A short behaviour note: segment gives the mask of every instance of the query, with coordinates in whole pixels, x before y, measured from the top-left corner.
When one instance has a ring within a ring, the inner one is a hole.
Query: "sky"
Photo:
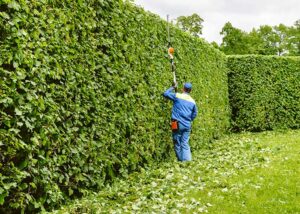
[[[273,26],[281,24],[292,26],[296,21],[300,19],[300,0],[135,0],[135,4],[136,4],[151,12],[159,15],[165,20],[169,13],[170,19],[175,19],[179,16],[187,16],[196,13],[204,20],[203,25],[203,32],[202,37],[209,42],[216,41],[219,45],[222,41],[222,36],[219,34],[226,22],[230,22],[235,27],[248,32],[255,28],[257,28],[262,25],[268,25]]]

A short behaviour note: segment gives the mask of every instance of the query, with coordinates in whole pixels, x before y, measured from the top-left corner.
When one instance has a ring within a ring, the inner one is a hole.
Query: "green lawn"
[[[283,133],[279,132],[268,132],[253,134],[248,133],[228,136],[209,145],[199,151],[193,153],[193,161],[188,163],[179,163],[174,160],[129,176],[126,180],[119,180],[99,193],[95,193],[83,199],[74,201],[55,213],[181,213],[253,213],[300,213],[300,130]]]

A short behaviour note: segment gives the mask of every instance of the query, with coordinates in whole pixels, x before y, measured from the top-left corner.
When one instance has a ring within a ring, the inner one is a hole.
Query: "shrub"
[[[258,131],[279,129],[286,128],[291,128],[295,129],[300,127],[300,87],[299,83],[300,79],[300,57],[284,57],[248,55],[250,56],[229,56],[227,65],[229,69],[229,92],[230,104],[232,112],[232,129],[235,131]]]
[[[127,2],[110,0],[102,1],[89,0],[73,1],[44,0],[40,1],[17,1],[3,0],[0,4],[0,124],[0,212],[8,213],[22,210],[29,213],[58,206],[67,198],[80,196],[88,190],[100,190],[107,181],[112,181],[115,176],[125,176],[129,173],[155,161],[163,161],[173,154],[169,128],[169,120],[171,104],[164,101],[162,93],[171,83],[172,75],[167,57],[166,22]],[[176,51],[178,78],[181,85],[188,80],[194,84],[193,96],[199,105],[200,114],[194,125],[194,132],[192,136],[192,146],[196,149],[198,144],[207,142],[225,132],[229,124],[226,64],[224,55],[200,39],[193,38],[172,26],[172,42]],[[198,136],[198,142],[193,141]]]

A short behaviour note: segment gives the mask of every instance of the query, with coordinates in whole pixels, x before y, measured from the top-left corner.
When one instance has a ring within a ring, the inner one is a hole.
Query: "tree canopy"
[[[176,20],[176,25],[183,30],[183,31],[188,32],[194,36],[199,37],[202,33],[203,26],[202,24],[204,20],[197,14],[195,13],[190,16],[179,16]]]
[[[276,26],[262,25],[257,29],[253,28],[251,32],[248,33],[232,26],[231,22],[227,22],[222,29],[220,33],[223,37],[222,44],[221,42],[220,49],[226,54],[250,54],[273,55],[300,55],[300,20],[297,20],[293,26],[288,26],[281,24]]]

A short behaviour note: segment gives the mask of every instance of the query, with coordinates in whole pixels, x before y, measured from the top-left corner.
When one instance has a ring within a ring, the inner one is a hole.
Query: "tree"
[[[300,56],[300,19],[296,21],[294,25],[294,32],[295,30],[294,37],[294,43],[296,47],[295,55]]]
[[[247,41],[246,39],[247,45],[247,49],[249,54],[264,54],[265,50],[264,46],[264,42],[259,33],[254,27],[251,32],[248,34],[247,35]]]
[[[289,33],[289,45],[290,43],[289,49],[290,47],[289,51],[290,55],[293,55],[300,56],[300,19],[295,22],[294,26],[291,27]]]
[[[210,43],[213,47],[220,50],[220,47],[217,42],[214,41]]]
[[[262,27],[261,25],[257,31],[260,38],[263,44],[263,46],[260,54],[265,55],[276,55],[277,53],[277,49],[276,45],[278,41],[277,41],[278,39],[275,32],[274,32],[272,27],[267,25],[263,25]]]
[[[261,26],[257,29],[253,28],[251,32],[248,33],[241,30],[232,26],[231,22],[227,22],[222,29],[220,34],[223,35],[223,40],[221,44],[221,50],[226,54],[251,54],[274,55],[300,55],[300,20],[296,21],[294,26],[291,27],[280,24],[276,26],[272,26],[266,25]]]
[[[188,32],[194,36],[199,37],[202,33],[203,25],[202,27],[202,23],[204,20],[197,14],[195,13],[190,16],[179,16],[176,20],[176,25],[183,30],[183,31]]]
[[[278,25],[273,28],[275,32],[276,36],[276,41],[277,55],[282,56],[280,55],[288,54],[289,52],[289,44],[288,40],[289,32],[289,28],[286,26],[282,24]]]
[[[226,54],[244,54],[248,53],[246,42],[247,38],[246,37],[246,33],[237,28],[234,28],[230,22],[227,22],[222,29],[221,33],[219,34],[223,35],[223,40],[221,44],[220,49]]]

